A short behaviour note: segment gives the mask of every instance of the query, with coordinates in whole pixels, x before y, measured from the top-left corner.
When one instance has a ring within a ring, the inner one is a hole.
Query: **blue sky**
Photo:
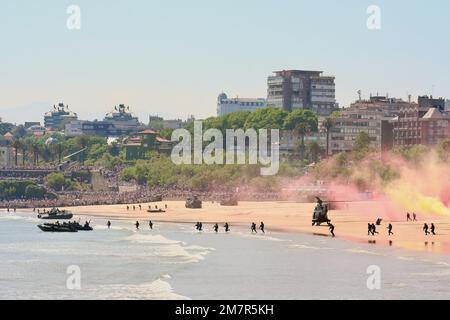
[[[415,97],[420,94],[450,97],[450,42],[448,36],[450,29],[450,2],[446,0],[417,1],[398,0],[376,1],[354,0],[277,1],[267,0],[188,1],[86,0],[59,1],[43,0],[38,1],[0,0],[0,116],[6,121],[42,120],[41,113],[56,103],[63,100],[84,119],[100,118],[116,104],[127,103],[143,121],[150,114],[159,114],[168,117],[185,117],[190,113],[199,118],[215,115],[217,95],[223,90],[230,96],[266,97],[266,77],[274,70],[287,69],[317,69],[336,76],[338,102],[345,106],[355,99],[360,88],[366,98],[371,92],[406,98],[408,92]],[[81,30],[71,31],[66,28],[67,8],[72,3],[81,8]],[[381,30],[375,31],[366,29],[367,7],[374,4],[381,8]]]

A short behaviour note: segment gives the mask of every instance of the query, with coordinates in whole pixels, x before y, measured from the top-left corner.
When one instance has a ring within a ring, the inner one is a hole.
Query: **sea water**
[[[44,233],[37,228],[39,220],[26,213],[17,212],[13,214],[1,213],[0,218],[0,299],[450,299],[450,255],[425,252],[408,251],[387,246],[349,242],[336,238],[299,234],[271,233],[269,225],[266,234],[251,235],[249,229],[232,226],[231,233],[225,234],[222,227],[218,235],[212,231],[212,226],[204,225],[204,232],[196,232],[194,225],[184,224],[155,223],[152,231],[148,228],[147,221],[141,221],[140,230],[136,230],[132,221],[113,220],[111,229],[106,228],[106,219],[91,218],[94,231],[73,233]],[[67,284],[74,266],[79,272],[79,287],[74,288]],[[373,274],[369,272],[371,266],[375,266],[380,285],[372,287]]]

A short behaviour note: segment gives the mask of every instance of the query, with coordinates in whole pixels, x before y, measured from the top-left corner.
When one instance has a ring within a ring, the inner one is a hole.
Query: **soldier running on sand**
[[[329,225],[329,229],[332,236],[333,237],[335,237],[334,230],[335,229],[334,225],[330,223]]]
[[[151,220],[149,222],[149,227],[151,231],[153,228],[153,224]]]
[[[417,221],[417,218],[416,213],[413,213],[413,221]]]
[[[372,228],[372,226],[369,222],[368,224],[368,235],[374,235]]]
[[[107,225],[107,226],[109,230],[111,226],[111,222],[109,221],[108,220]]]
[[[436,235],[435,232],[435,228],[434,223],[431,223],[431,227],[430,230],[432,235]]]
[[[136,221],[135,226],[138,231],[139,229],[139,225],[140,225],[138,221]]]
[[[428,235],[429,234],[428,229],[429,228],[427,223],[424,223],[423,230],[425,233],[425,235]]]
[[[372,232],[373,236],[376,232],[377,235],[379,232],[376,231],[376,225],[372,223]]]
[[[251,233],[257,233],[256,226],[257,225],[253,222],[252,221],[251,228]]]
[[[392,224],[389,223],[388,228],[387,226],[388,232],[389,237],[390,235],[394,235],[394,233],[392,231],[393,227]]]
[[[263,222],[261,221],[259,228],[262,232],[263,233],[265,233],[265,226]]]
[[[412,221],[411,216],[409,212],[407,212],[407,221]]]
[[[227,223],[225,223],[224,228],[225,228],[225,232],[229,232],[230,231],[229,226],[229,224]]]
[[[217,233],[218,232],[218,228],[219,228],[218,224],[216,223],[213,228],[215,229],[213,230]]]

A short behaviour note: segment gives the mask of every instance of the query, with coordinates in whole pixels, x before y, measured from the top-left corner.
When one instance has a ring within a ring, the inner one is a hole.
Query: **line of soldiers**
[[[142,210],[142,207],[140,203],[137,207],[140,209],[138,210]],[[130,207],[128,204],[126,207],[127,211],[131,210],[130,209]],[[132,207],[133,210],[136,210],[136,206],[134,204]],[[168,207],[168,205],[166,204],[164,204],[164,208],[167,209]],[[152,206],[150,205],[148,205],[148,209],[152,209]],[[158,205],[155,205],[155,209],[158,209]]]
[[[431,235],[436,235],[435,231],[436,229],[434,223],[431,223],[431,225],[429,227],[427,223],[424,223],[423,230],[425,234],[426,235],[433,234]],[[376,231],[376,225],[380,225],[381,224],[381,220],[379,224],[377,221],[377,224],[372,223],[368,223],[368,235],[370,235],[375,236],[373,235],[380,233]],[[389,237],[390,236],[395,234],[392,232],[393,228],[392,224],[390,222],[387,227]]]

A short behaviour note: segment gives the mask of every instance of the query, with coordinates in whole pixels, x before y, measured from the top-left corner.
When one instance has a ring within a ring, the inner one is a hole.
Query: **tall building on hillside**
[[[267,102],[268,106],[271,106],[284,109],[287,111],[306,108],[314,110],[319,116],[327,116],[336,110],[337,106],[335,98],[335,77],[331,76],[323,76],[323,71],[289,70],[275,71],[273,75],[268,77]]]
[[[93,135],[109,137],[116,137],[130,134],[138,131],[142,128],[137,117],[133,116],[128,107],[122,104],[114,107],[114,110],[106,115],[103,121],[93,120],[95,121],[81,120],[72,120],[65,124],[65,134],[68,136]]]
[[[69,110],[69,106],[62,103],[60,103],[56,106],[54,105],[52,110],[44,114],[44,124],[45,128],[49,128],[58,129],[62,128],[65,124],[73,120],[77,120],[77,114]]]
[[[107,114],[104,119],[104,122],[109,123],[114,125],[115,130],[128,133],[135,132],[139,130],[140,124],[138,118],[133,115],[130,111],[130,107],[123,104],[119,105],[114,107],[114,110]]]
[[[233,112],[242,111],[248,111],[252,112],[260,108],[264,108],[267,104],[265,98],[228,98],[225,93],[221,93],[218,97],[217,102],[217,115],[222,116]]]

